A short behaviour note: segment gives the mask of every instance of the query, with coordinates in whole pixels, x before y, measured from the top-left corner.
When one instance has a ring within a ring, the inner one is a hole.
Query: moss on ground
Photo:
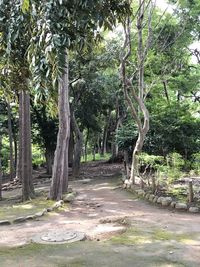
[[[176,233],[165,230],[154,228],[150,231],[146,231],[143,229],[136,228],[130,227],[124,234],[116,236],[111,239],[111,242],[115,244],[134,245],[145,244],[158,242],[163,241],[171,241],[173,240],[182,243],[189,243],[195,238],[195,234],[194,233],[190,234],[180,233]]]
[[[46,197],[42,196],[39,196],[32,200],[21,203],[8,202],[4,201],[0,207],[0,220],[12,220],[16,218],[16,217],[27,216],[35,213],[40,211],[45,208],[50,207],[55,203],[55,202],[51,200],[47,200]]]
[[[165,249],[164,251],[155,253],[155,248],[151,246],[136,246],[133,250],[132,246],[128,246],[124,249],[121,245],[117,246],[108,242],[92,242],[86,241],[84,242],[77,242],[72,244],[54,245],[31,244],[15,248],[0,248],[0,266],[3,267],[14,266],[18,267],[22,266],[37,267],[81,267],[85,266],[96,267],[114,267],[119,266],[128,267],[132,266],[137,267],[145,266],[152,267],[192,267],[188,264],[183,264],[181,260],[167,257]]]

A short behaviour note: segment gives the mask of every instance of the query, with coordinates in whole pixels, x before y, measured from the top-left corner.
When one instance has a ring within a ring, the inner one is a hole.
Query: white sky
[[[156,4],[160,9],[164,11],[167,7],[167,11],[171,13],[172,11],[173,13],[173,9],[172,5],[170,5],[164,0],[157,0],[156,3]]]

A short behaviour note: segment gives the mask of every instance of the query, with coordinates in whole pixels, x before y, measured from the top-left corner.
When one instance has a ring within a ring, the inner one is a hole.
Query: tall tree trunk
[[[68,155],[69,167],[72,167],[73,165],[74,149],[74,140],[72,128],[72,125],[70,125],[70,133],[69,146]]]
[[[54,155],[54,151],[50,150],[51,149],[46,148],[45,154],[46,164],[46,170],[47,174],[52,175],[52,168]]]
[[[85,146],[84,144],[85,150],[84,148],[85,152],[84,150],[85,154],[84,152],[85,156],[85,162],[87,162],[87,148],[89,137],[89,127],[87,130],[87,134],[85,140]]]
[[[9,144],[9,151],[10,157],[9,155],[10,161],[10,180],[12,181],[15,175],[14,161],[13,152],[13,135],[12,126],[11,111],[10,104],[11,103],[7,102],[7,107],[8,123],[8,128]]]
[[[92,150],[93,157],[93,161],[97,160],[96,159],[96,142],[93,146],[93,152]]]
[[[144,142],[146,136],[149,129],[149,114],[148,110],[145,105],[144,86],[144,65],[148,50],[151,44],[151,24],[153,5],[151,0],[148,5],[145,1],[139,0],[139,7],[137,19],[138,41],[138,48],[137,52],[138,62],[138,94],[133,86],[132,79],[134,76],[130,78],[127,77],[126,68],[127,59],[131,56],[132,49],[131,48],[131,21],[130,17],[128,17],[124,26],[125,39],[124,44],[124,54],[121,59],[121,73],[123,84],[125,98],[130,109],[132,117],[135,121],[138,129],[138,138],[133,151],[132,157],[132,161],[130,179],[130,184],[135,184],[135,177],[138,170],[137,155],[141,152]],[[144,45],[143,34],[144,26],[143,24],[145,12],[146,7],[149,9],[148,22],[148,34],[147,39]],[[136,109],[135,104],[137,105],[138,109]]]
[[[78,125],[76,119],[74,115],[74,112],[72,112],[72,117],[71,115],[72,123],[72,127],[74,131],[75,135],[74,155],[73,164],[72,173],[73,177],[78,177],[80,173],[80,172],[81,154],[83,142],[83,137]]]
[[[18,178],[22,183],[22,104],[23,106],[22,101],[22,92],[23,91],[19,92],[19,119],[18,124],[19,129],[18,144],[18,150],[17,163],[16,174],[16,178]]]
[[[100,134],[98,134],[97,144],[98,154],[101,155],[101,141]]]
[[[163,80],[163,83],[164,93],[167,100],[168,104],[170,104],[169,96],[167,88],[167,81],[165,80]]]
[[[62,199],[63,193],[67,191],[68,183],[68,152],[70,133],[70,119],[69,96],[69,91],[68,68],[68,58],[65,54],[65,67],[63,71],[62,75],[59,79],[58,92],[58,104],[59,126],[59,130],[57,138],[57,144],[54,159],[52,181],[49,194],[50,199],[58,200]]]
[[[109,110],[107,118],[106,117],[106,122],[104,127],[103,138],[102,150],[101,155],[105,155],[103,154],[107,153],[107,145],[108,131],[110,123],[111,117],[111,110]]]
[[[1,155],[2,141],[0,136],[0,200],[2,200],[2,170],[1,159]]]
[[[14,165],[15,175],[17,178],[17,169],[18,155],[18,144],[16,135],[14,133],[13,137],[14,145]]]
[[[19,105],[22,107],[20,107],[22,119],[21,117],[21,129],[18,129],[22,132],[20,134],[21,140],[21,144],[22,160],[21,165],[22,169],[21,169],[22,191],[22,200],[25,201],[30,199],[34,197],[34,190],[32,178],[32,160],[31,139],[31,131],[30,110],[30,97],[28,92],[23,90],[20,95],[21,95]]]

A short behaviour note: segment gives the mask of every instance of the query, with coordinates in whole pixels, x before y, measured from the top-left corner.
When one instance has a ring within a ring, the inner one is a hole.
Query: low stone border
[[[138,196],[139,197],[149,201],[149,202],[160,205],[163,207],[169,207],[178,211],[187,211],[193,213],[200,213],[200,209],[198,207],[194,206],[190,206],[186,203],[174,201],[171,197],[165,197],[161,196],[159,197],[150,192],[146,192],[142,189],[136,189],[134,188],[136,187],[132,186],[129,188],[126,187],[127,190],[137,194]]]
[[[48,213],[56,210],[62,207],[63,207],[64,203],[69,203],[73,202],[77,193],[71,191],[71,192],[66,194],[63,199],[63,200],[58,201],[54,203],[51,207],[43,209],[43,210],[34,214],[22,217],[19,217],[13,220],[1,220],[0,222],[0,226],[10,225],[12,224],[16,224],[24,222],[31,220],[34,220],[43,216]]]

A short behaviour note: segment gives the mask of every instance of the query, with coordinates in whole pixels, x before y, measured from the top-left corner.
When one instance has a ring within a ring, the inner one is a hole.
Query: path
[[[86,233],[88,239],[97,240],[103,240],[117,231],[123,232],[124,227],[123,221],[129,221],[131,228],[135,230],[129,235],[137,235],[139,241],[134,243],[135,253],[130,248],[130,244],[126,244],[126,241],[122,240],[124,246],[119,249],[124,254],[130,252],[132,256],[140,249],[137,253],[137,257],[149,257],[149,252],[156,259],[166,254],[168,261],[174,263],[171,265],[133,265],[134,266],[182,266],[195,267],[200,266],[200,216],[186,213],[177,213],[151,205],[145,201],[139,200],[131,194],[117,187],[112,178],[96,179],[88,183],[81,181],[71,182],[72,187],[78,192],[78,196],[72,205],[70,209],[57,214],[46,216],[37,221],[28,222],[23,224],[1,227],[0,232],[0,247],[22,245],[28,243],[35,234],[57,229],[74,229]],[[94,241],[81,242],[87,244],[88,249],[96,248],[101,255],[104,246],[100,248]],[[156,231],[157,231],[165,236],[156,237]],[[64,266],[91,266],[89,265],[61,265]],[[81,246],[87,251],[87,248],[79,244],[75,246]],[[185,241],[181,242],[179,239],[180,236]],[[43,265],[46,266],[60,266],[58,265]],[[119,245],[120,241],[114,240]],[[154,234],[155,240],[151,238]],[[122,265],[112,265],[115,266],[123,266],[123,262]],[[105,265],[95,265],[99,267]],[[126,265],[127,267],[132,265]]]

